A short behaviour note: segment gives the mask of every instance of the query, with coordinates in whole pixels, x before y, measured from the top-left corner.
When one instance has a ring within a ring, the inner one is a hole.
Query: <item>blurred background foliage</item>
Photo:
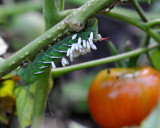
[[[114,67],[117,63],[111,63],[109,64],[95,67],[66,74],[55,80],[53,88],[49,96],[46,112],[46,126],[51,127],[55,126],[54,121],[58,122],[57,124],[57,128],[66,128],[67,125],[70,128],[99,128],[90,117],[87,104],[87,93],[90,85],[95,75],[99,71],[104,68]],[[43,0],[0,0],[0,34],[9,45],[7,52],[1,57],[7,58],[15,52],[26,45],[44,32],[45,28],[43,16],[42,12],[42,8]],[[113,44],[116,49],[119,49],[119,53],[126,52],[128,47],[131,50],[136,48],[140,46],[143,41],[145,34],[135,27],[120,21],[107,17],[96,15],[98,19],[99,23],[99,33],[104,37],[109,37]],[[19,126],[16,118],[17,112],[15,112],[15,97],[13,94],[13,89],[16,85],[20,84],[19,80],[14,78],[14,75],[9,76],[1,80],[0,83],[0,128],[10,127],[13,128],[18,128]],[[72,64],[83,62],[85,61],[97,59],[113,55],[109,50],[110,46],[104,41],[95,44],[99,50],[93,51],[86,56],[81,56],[75,60]],[[151,19],[158,18],[160,13],[160,0],[139,0],[141,6],[145,11],[147,16]],[[112,10],[134,18],[139,19],[139,17],[130,4],[124,3],[117,6]],[[70,9],[78,7],[88,1],[86,0],[65,0],[65,9]],[[24,100],[28,94],[24,89],[24,93],[19,94],[21,98],[18,103]],[[150,65],[144,55],[139,63],[140,64]],[[26,111],[31,111],[32,108],[26,108],[25,112]],[[32,99],[28,99],[30,104],[34,98],[30,97]],[[149,54],[158,54],[153,51]],[[128,60],[121,62],[126,64]],[[144,128],[148,128],[145,125],[146,122],[144,122]],[[156,26],[158,32],[159,30],[159,26]],[[155,123],[152,119],[151,123]],[[57,7],[58,5],[58,0],[57,1]],[[158,69],[160,70],[159,66]]]

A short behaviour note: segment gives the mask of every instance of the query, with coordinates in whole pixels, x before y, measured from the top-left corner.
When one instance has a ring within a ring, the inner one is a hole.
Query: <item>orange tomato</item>
[[[94,120],[103,128],[120,128],[123,126],[130,126],[139,125],[142,120],[147,116],[156,105],[157,104],[160,91],[160,73],[154,69],[150,67],[139,67],[137,68],[115,68],[108,70],[104,70],[97,74],[90,87],[88,95],[88,104],[90,112]]]

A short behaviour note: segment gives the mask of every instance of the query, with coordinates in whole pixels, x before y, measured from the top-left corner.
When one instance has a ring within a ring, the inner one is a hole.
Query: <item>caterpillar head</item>
[[[98,22],[96,18],[90,18],[87,23],[86,26],[85,32],[86,34],[85,35],[89,37],[90,36],[90,32],[93,32],[93,39],[95,42],[102,39],[101,35],[98,33]]]

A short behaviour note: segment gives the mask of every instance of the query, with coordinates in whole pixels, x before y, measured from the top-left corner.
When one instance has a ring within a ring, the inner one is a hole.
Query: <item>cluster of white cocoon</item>
[[[88,54],[86,53],[91,51],[91,49],[97,50],[96,49],[98,48],[94,45],[93,40],[93,32],[91,32],[89,37],[88,40],[82,40],[80,36],[78,39],[78,42],[77,43],[73,43],[71,47],[71,49],[70,47],[67,51],[66,57],[67,55],[70,59],[70,61],[73,61],[74,58],[79,57],[79,55],[83,55]],[[61,61],[63,67],[69,64],[68,60],[67,59],[63,57]],[[77,34],[75,34],[72,36],[72,40],[75,40],[77,38]]]
[[[82,40],[80,36],[78,39],[78,42],[77,43],[73,43],[70,48],[66,51],[60,51],[62,52],[66,52],[66,56],[70,58],[70,61],[74,61],[72,60],[80,55],[88,54],[86,53],[91,51],[91,49],[92,49],[96,50],[97,48],[93,43],[93,32],[91,32],[89,37],[88,40]],[[69,61],[64,57],[63,56],[61,60],[61,63],[63,67],[67,65],[69,65]],[[49,62],[45,61],[47,62],[42,62],[45,63],[50,63],[52,67],[52,68],[56,68],[56,66],[54,62],[53,61]],[[77,34],[75,34],[72,36],[72,40],[75,40],[77,38]],[[43,66],[39,67],[39,69],[49,68],[47,67],[49,66]],[[33,73],[35,74],[39,74],[44,72],[46,71],[40,71],[38,72]],[[51,56],[49,57],[52,58],[61,58],[61,57]]]

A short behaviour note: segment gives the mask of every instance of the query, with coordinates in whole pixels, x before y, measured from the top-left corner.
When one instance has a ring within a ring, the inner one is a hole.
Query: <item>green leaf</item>
[[[14,90],[14,94],[16,98],[16,109],[18,114],[18,118],[21,126],[21,128],[24,128],[30,125],[31,123],[31,121],[33,113],[34,104],[35,90],[35,86],[36,88],[35,84],[31,84],[29,85],[25,85],[27,86],[22,85],[15,88]]]
[[[155,68],[159,70],[160,70],[160,48],[156,48],[156,49],[151,50],[149,53],[150,58],[154,67]]]
[[[112,55],[118,55],[119,53],[114,44],[110,41],[109,40],[108,45]],[[116,67],[123,67],[123,63],[120,61],[116,61],[115,64]]]

